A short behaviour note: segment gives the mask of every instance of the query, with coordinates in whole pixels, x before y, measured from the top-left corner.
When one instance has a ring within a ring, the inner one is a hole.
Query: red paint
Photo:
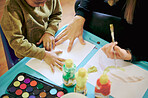
[[[26,89],[27,85],[25,84],[21,84],[20,87],[22,89]]]
[[[17,89],[19,90],[16,90],[15,94],[17,95],[21,95],[23,91],[21,89]]]
[[[111,84],[109,80],[108,79],[108,83],[102,85],[100,82],[100,79],[97,80],[97,85],[100,89],[99,90],[96,86],[95,88],[95,92],[98,93],[100,93],[105,96],[109,95],[110,93]]]
[[[65,94],[61,91],[59,91],[57,94],[58,97],[61,97]]]

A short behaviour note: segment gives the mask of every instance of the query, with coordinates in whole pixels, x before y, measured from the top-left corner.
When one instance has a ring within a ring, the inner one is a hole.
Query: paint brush
[[[114,28],[113,24],[110,24],[110,28],[112,40],[112,42],[115,42],[114,33]],[[113,50],[114,56],[114,60],[115,66],[117,69],[116,60],[115,50]]]

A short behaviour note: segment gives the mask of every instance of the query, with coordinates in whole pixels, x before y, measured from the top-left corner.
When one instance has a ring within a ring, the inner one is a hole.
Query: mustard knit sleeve
[[[4,33],[7,39],[10,46],[14,51],[15,53],[20,55],[22,57],[33,57],[39,59],[43,59],[43,58],[45,54],[45,50],[46,49],[37,47],[32,43],[31,43],[26,39],[25,38],[22,33],[22,20],[21,16],[18,11],[12,10],[14,11],[8,12],[10,11],[6,8],[5,8],[2,19],[1,20],[1,26]]]
[[[61,20],[62,14],[62,10],[59,0],[52,0],[54,1],[53,4],[53,8],[52,13],[49,18],[49,22],[48,27],[45,32],[48,33],[52,34],[54,36],[58,29],[59,23]]]

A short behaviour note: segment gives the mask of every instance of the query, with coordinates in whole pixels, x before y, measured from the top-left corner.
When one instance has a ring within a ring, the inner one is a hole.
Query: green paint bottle
[[[72,86],[76,84],[75,75],[76,70],[76,66],[73,62],[73,60],[69,59],[68,59],[65,61],[65,65],[63,65],[63,82],[65,86]]]

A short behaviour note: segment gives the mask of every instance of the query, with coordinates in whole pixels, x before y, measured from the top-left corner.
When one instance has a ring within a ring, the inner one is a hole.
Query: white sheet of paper
[[[111,95],[116,98],[142,98],[148,88],[148,71],[145,70],[133,64],[130,65],[122,68],[126,69],[125,70],[125,72],[120,70],[112,70],[109,74],[110,79],[112,83],[111,90]]]
[[[72,52],[69,52],[68,54],[67,49],[69,42],[68,40],[63,43],[60,45],[56,46],[55,52],[57,50],[61,50],[64,52],[58,56],[65,59],[72,59],[73,61],[76,65],[77,67],[83,60],[90,52],[90,51],[96,46],[92,44],[87,41],[85,41],[86,43],[86,45],[81,45],[79,41],[77,40],[79,39],[76,39],[73,47],[71,51]],[[43,75],[47,78],[52,81],[58,85],[61,85],[63,83],[62,78],[62,73],[63,75],[62,71],[60,71],[57,67],[53,67],[55,68],[55,72],[53,74],[51,71],[50,66],[43,61],[33,58],[27,62],[26,65],[42,74]]]
[[[131,63],[123,61],[124,60],[116,60],[118,66],[119,66],[125,69],[125,71],[122,71],[118,69],[111,69],[111,70],[108,74],[109,77],[111,82],[111,95],[115,98],[142,98],[142,97],[146,91],[148,87],[148,71],[145,70]],[[87,70],[89,67],[96,66],[98,71],[93,73],[90,73],[88,76],[88,82],[93,85],[96,86],[96,82],[99,77],[100,77],[103,72],[104,69],[108,66],[114,66],[114,60],[112,59],[107,58],[107,57],[101,49],[88,61],[88,63],[84,66]]]
[[[59,55],[59,57],[67,59],[72,59],[76,66],[78,66],[82,61],[90,52],[95,46],[95,45],[87,41],[84,42],[87,44],[83,45],[81,44],[78,39],[75,39],[75,41],[73,45],[72,49],[68,54],[67,50],[69,42],[69,40],[65,41],[63,44],[56,46],[55,52],[57,50],[62,50],[63,52],[63,53]]]

